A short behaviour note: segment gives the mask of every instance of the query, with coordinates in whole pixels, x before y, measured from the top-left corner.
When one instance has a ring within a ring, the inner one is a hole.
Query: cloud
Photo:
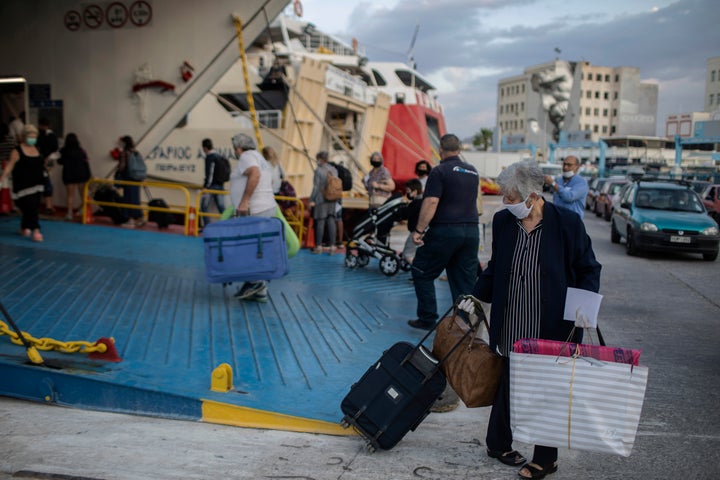
[[[560,58],[576,61],[587,61],[594,65],[639,67],[642,81],[654,78],[660,86],[658,120],[660,132],[666,114],[702,110],[706,61],[710,57],[720,55],[720,12],[714,0],[682,0],[656,9],[650,8],[634,13],[626,11],[627,5],[615,1],[615,10],[608,6],[598,13],[569,11],[547,12],[541,9],[548,1],[514,0],[475,0],[419,1],[402,0],[381,5],[361,1],[352,11],[341,37],[357,38],[371,60],[406,61],[415,25],[421,26],[413,53],[420,72],[438,85],[449,128],[464,136],[472,134],[481,128],[494,126],[497,84],[499,79],[522,74],[525,67],[553,61],[556,47],[561,48]],[[520,18],[509,24],[496,19],[516,17],[515,12],[528,12],[526,19]]]

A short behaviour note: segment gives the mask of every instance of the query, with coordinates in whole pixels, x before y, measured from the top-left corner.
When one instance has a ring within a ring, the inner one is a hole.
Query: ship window
[[[377,70],[373,69],[372,71],[375,82],[377,86],[386,86],[387,84],[386,80],[384,78]]]
[[[397,77],[401,80],[404,85],[409,86],[414,85],[423,92],[427,93],[427,91],[435,89],[435,87],[424,80],[412,72],[408,70],[395,70]]]

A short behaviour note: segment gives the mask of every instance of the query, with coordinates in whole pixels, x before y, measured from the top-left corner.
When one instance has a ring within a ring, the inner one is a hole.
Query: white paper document
[[[598,315],[600,306],[603,296],[599,294],[586,290],[568,287],[564,315],[565,320],[575,322],[576,328],[596,328]]]

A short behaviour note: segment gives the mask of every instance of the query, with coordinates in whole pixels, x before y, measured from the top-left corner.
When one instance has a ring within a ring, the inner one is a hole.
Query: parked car
[[[642,251],[678,252],[700,253],[706,261],[713,261],[717,258],[720,244],[720,236],[718,224],[710,218],[700,198],[687,184],[659,181],[637,181],[625,190],[611,217],[611,242],[618,243],[624,238],[628,255],[635,255]]]
[[[608,180],[607,178],[596,178],[590,182],[589,187],[588,193],[586,197],[585,206],[587,210],[594,212],[595,210],[596,197],[599,191],[602,187]]]
[[[608,179],[603,185],[601,190],[597,194],[595,198],[595,209],[594,211],[597,216],[602,216],[605,220],[610,221],[613,208],[613,201],[623,186],[630,182],[625,179]]]
[[[709,214],[714,220],[720,224],[720,184],[716,184],[714,185],[708,185],[702,193],[701,196],[703,203]]]

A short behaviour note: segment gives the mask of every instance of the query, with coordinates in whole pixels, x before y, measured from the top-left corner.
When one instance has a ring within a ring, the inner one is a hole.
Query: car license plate
[[[691,237],[687,236],[671,236],[669,241],[676,243],[691,243]]]

